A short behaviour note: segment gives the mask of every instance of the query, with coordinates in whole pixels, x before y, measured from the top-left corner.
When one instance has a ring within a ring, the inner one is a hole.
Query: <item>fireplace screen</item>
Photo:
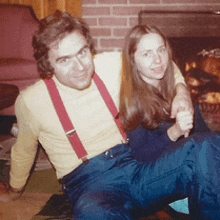
[[[139,23],[158,27],[168,38],[172,49],[173,49],[173,58],[180,68],[185,78],[191,92],[193,100],[196,104],[198,104],[205,120],[212,130],[220,131],[220,12],[212,12],[208,11],[204,12],[162,11],[148,11],[147,10],[139,12]]]

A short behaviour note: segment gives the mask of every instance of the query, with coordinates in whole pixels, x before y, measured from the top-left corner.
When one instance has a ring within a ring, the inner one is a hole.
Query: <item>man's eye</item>
[[[62,65],[63,64],[69,61],[69,58],[64,58],[59,61]]]
[[[88,48],[84,48],[81,52],[80,50],[79,56],[84,57],[82,56],[86,55]]]

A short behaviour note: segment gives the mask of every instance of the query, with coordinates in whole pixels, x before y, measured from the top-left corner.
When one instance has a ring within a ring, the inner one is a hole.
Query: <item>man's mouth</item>
[[[83,78],[85,75],[85,73],[81,75],[74,76],[74,78]]]

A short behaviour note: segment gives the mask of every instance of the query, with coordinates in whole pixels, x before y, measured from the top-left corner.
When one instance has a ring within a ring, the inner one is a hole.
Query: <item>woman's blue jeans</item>
[[[68,197],[73,209],[74,220],[128,220],[135,219],[145,214],[149,214],[176,200],[188,197],[190,214],[194,220],[213,219],[220,219],[220,136],[207,134],[208,135],[196,136],[188,141],[185,145],[178,149],[172,149],[164,154],[161,158],[154,163],[144,164],[133,159],[130,153],[132,149],[126,144],[118,145],[102,154],[90,160],[90,164],[82,164],[74,171],[63,178],[63,186],[64,192]]]

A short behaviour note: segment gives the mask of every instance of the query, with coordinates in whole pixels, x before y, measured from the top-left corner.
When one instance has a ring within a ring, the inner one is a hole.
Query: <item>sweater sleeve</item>
[[[173,62],[174,66],[174,73],[175,85],[179,84],[177,83],[181,83],[185,85],[186,85],[185,80],[181,72],[180,71],[180,70],[177,65]]]
[[[169,138],[167,134],[166,129],[162,132],[157,129],[152,131],[143,128],[143,127],[139,126],[136,130],[127,133],[129,140],[130,146],[132,149],[133,155],[136,160],[147,163],[155,161],[160,157],[160,155],[164,153],[169,147],[169,145],[173,143]]]
[[[31,170],[36,155],[38,144],[38,130],[39,126],[35,118],[27,107],[23,98],[21,94],[16,101],[15,107],[15,111],[17,119],[19,132],[16,143],[12,148],[11,155],[11,160],[10,181],[10,185],[14,188],[21,188],[25,185]]]

